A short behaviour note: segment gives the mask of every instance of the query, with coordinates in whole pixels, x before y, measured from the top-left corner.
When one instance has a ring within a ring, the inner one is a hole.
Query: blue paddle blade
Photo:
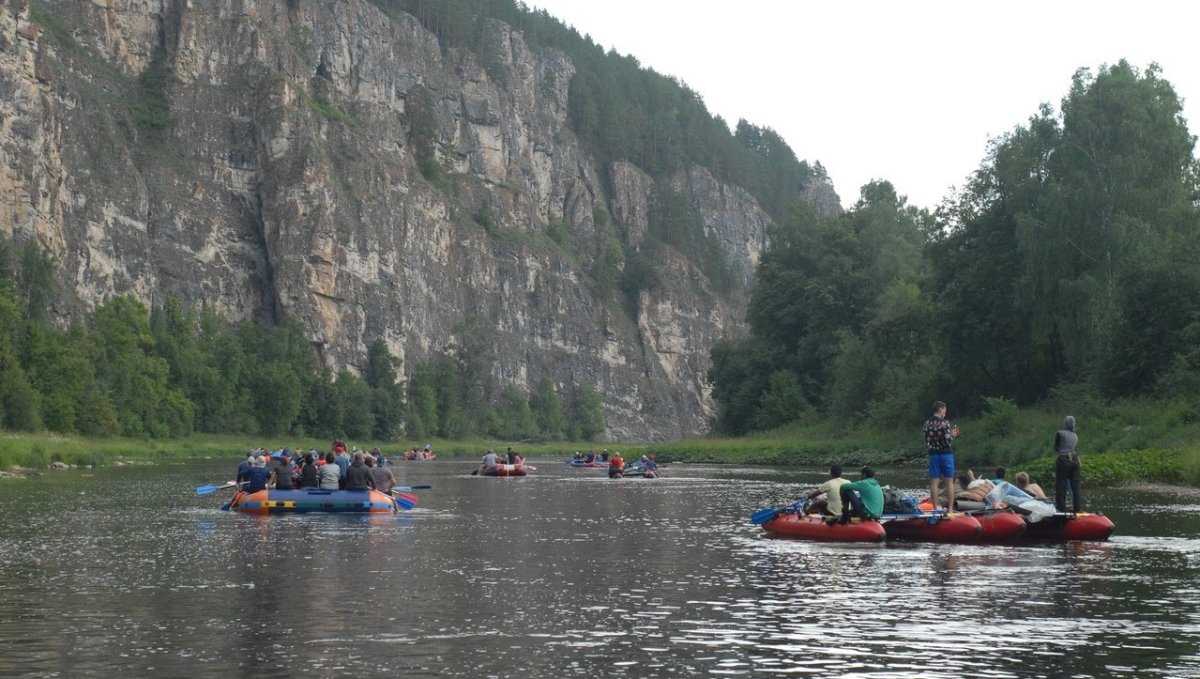
[[[760,525],[765,523],[776,517],[782,510],[773,508],[763,508],[753,513],[750,517],[751,522],[756,525]]]
[[[402,496],[396,496],[394,499],[398,505],[402,508],[406,510],[411,510],[415,506],[413,502]]]
[[[205,495],[214,493],[220,486],[211,484],[196,488],[196,495]]]

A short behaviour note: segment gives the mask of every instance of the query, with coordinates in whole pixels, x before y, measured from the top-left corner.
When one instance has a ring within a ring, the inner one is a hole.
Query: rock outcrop
[[[65,320],[123,293],[153,304],[169,296],[212,306],[234,318],[299,318],[326,364],[360,368],[370,342],[381,337],[408,369],[481,332],[496,359],[495,378],[528,389],[544,376],[553,379],[569,402],[576,384],[592,383],[604,397],[609,438],[649,440],[693,435],[704,428],[713,408],[705,378],[711,343],[740,325],[744,291],[765,244],[768,217],[745,190],[718,182],[702,167],[671,177],[672,188],[691,197],[707,232],[719,238],[741,283],[735,290],[716,293],[694,263],[671,253],[656,264],[662,285],[641,292],[635,306],[620,303],[597,270],[613,235],[635,249],[645,237],[654,180],[629,163],[599,168],[568,125],[568,93],[574,67],[561,51],[529,49],[518,32],[496,21],[488,28],[496,43],[487,70],[472,52],[445,48],[411,16],[388,16],[364,0],[325,3],[255,0],[100,0],[30,4],[24,0],[0,0],[0,234],[37,241],[54,257],[64,292],[53,312]],[[413,128],[424,120],[434,138],[426,152]]]

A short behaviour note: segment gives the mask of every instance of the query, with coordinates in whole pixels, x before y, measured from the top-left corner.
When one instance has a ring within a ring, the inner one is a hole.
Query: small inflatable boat
[[[362,491],[352,490],[327,490],[307,488],[287,490],[270,489],[249,493],[237,491],[227,507],[230,511],[259,514],[326,512],[335,513],[393,513],[399,511],[399,505],[393,497],[375,490]]]
[[[478,474],[482,476],[502,477],[513,476],[527,476],[525,465],[498,464],[494,467],[485,469]]]
[[[776,517],[762,524],[765,531],[774,536],[832,542],[882,542],[886,536],[884,528],[879,522],[854,518],[847,524],[835,523],[829,526],[825,516],[788,513],[779,513]]]
[[[881,519],[889,539],[945,543],[966,543],[979,541],[984,529],[978,520],[969,515],[955,512],[951,514],[923,512],[916,514],[885,514]]]

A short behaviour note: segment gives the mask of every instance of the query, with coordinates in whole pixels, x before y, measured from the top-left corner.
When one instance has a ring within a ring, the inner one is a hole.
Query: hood
[[[1075,418],[1072,416],[1066,416],[1064,420],[1064,428],[1068,431],[1075,432]]]

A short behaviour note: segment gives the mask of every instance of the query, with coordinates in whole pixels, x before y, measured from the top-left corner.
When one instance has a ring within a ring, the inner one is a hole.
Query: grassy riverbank
[[[1200,486],[1200,409],[1185,402],[1126,401],[1119,403],[1088,402],[1035,409],[1019,409],[1002,404],[976,419],[952,419],[963,431],[956,447],[959,464],[987,472],[997,465],[1027,471],[1042,484],[1053,481],[1052,440],[1064,413],[1076,415],[1086,483],[1097,485],[1154,482]],[[638,444],[549,442],[512,444],[530,458],[567,458],[576,450],[618,449],[630,460],[644,453],[655,453],[660,462],[677,462],[820,467],[836,462],[850,468],[863,464],[878,466],[924,466],[924,450],[916,422],[911,431],[883,431],[865,427],[842,432],[828,423],[809,423],[751,437],[735,438],[703,438],[665,443]],[[268,439],[246,436],[196,436],[180,439],[81,438],[41,434],[7,434],[0,436],[0,469],[23,468],[42,469],[56,460],[74,465],[104,465],[124,461],[156,461],[197,457],[236,460],[248,449],[259,446],[328,449],[329,441],[299,437]],[[475,458],[489,447],[501,452],[507,444],[490,440],[444,441],[433,439],[434,450],[443,458]],[[379,446],[388,456],[427,442],[347,442],[364,449]]]

